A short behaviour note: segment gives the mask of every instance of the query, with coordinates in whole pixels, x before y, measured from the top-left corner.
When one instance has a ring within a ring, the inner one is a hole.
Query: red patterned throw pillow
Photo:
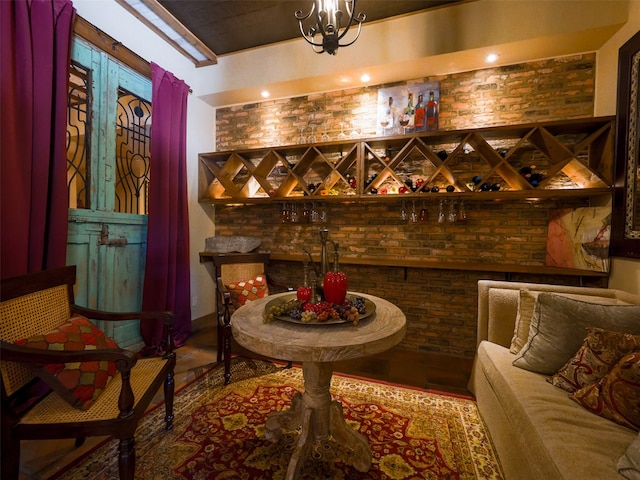
[[[640,351],[635,351],[624,356],[605,377],[573,393],[569,396],[589,411],[639,432],[640,428]]]
[[[599,380],[611,370],[623,356],[636,350],[640,350],[640,335],[634,335],[622,332],[611,331],[593,327],[588,327],[588,333],[580,349],[558,372],[548,379],[550,383],[571,393]]]
[[[225,285],[230,294],[232,305],[236,309],[245,304],[246,301],[250,301],[267,296],[269,292],[266,278],[264,274],[260,274],[254,278],[249,280],[232,283]]]
[[[43,366],[31,366],[32,371],[46,383],[59,395],[72,406],[86,411],[104,390],[116,371],[115,363],[104,361],[90,361],[59,364],[51,364]],[[106,336],[87,318],[79,315],[73,317],[66,323],[49,333],[18,340],[14,344],[45,350],[81,350],[114,349],[119,348],[116,342]]]

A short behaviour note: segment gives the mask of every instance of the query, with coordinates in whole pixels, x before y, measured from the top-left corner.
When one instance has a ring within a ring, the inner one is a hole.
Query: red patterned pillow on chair
[[[59,364],[51,364],[43,366],[31,366],[31,369],[59,395],[71,405],[79,409],[87,410],[104,390],[116,371],[115,363],[106,361],[90,361]],[[106,336],[86,317],[77,315],[73,317],[66,323],[49,333],[36,335],[16,341],[15,344],[45,350],[82,350],[115,349],[119,348],[116,342]]]
[[[246,301],[250,301],[267,296],[269,293],[266,277],[263,273],[249,280],[232,283],[225,285],[230,294],[232,304],[234,308],[238,308],[246,303]]]

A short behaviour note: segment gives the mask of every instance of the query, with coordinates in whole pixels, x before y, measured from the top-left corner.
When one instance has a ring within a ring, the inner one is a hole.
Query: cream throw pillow
[[[511,341],[510,350],[511,353],[518,354],[528,339],[531,321],[533,315],[534,307],[539,292],[535,292],[524,289],[519,292],[518,308],[515,323],[514,334]]]
[[[617,466],[618,471],[621,475],[630,480],[640,480],[640,433],[639,433],[623,455],[619,460]]]
[[[518,308],[515,323],[514,333],[511,341],[510,352],[514,354],[518,354],[529,338],[531,320],[533,316],[535,303],[541,291],[534,291],[526,289],[522,289],[519,293]],[[562,293],[554,293],[557,295],[592,303],[596,303],[606,305],[627,305],[627,302],[611,297],[604,297],[589,295]]]
[[[546,292],[539,294],[534,310],[527,342],[517,355],[513,363],[517,367],[551,376],[560,369],[578,350],[587,334],[587,327],[591,326],[610,330],[627,332],[635,335],[640,334],[640,305],[607,305],[590,303]]]

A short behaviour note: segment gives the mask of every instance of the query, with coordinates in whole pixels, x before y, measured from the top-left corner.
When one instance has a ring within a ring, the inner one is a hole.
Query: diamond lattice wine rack
[[[389,137],[207,153],[199,154],[199,201],[205,203],[252,203],[287,200],[348,201],[383,201],[439,195],[478,199],[511,199],[585,197],[610,194],[613,174],[614,117],[600,117],[564,121],[452,131],[444,131]]]

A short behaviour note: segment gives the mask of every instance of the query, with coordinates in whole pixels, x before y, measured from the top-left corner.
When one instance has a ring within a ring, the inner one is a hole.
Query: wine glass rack
[[[613,116],[451,131],[443,131],[387,137],[326,142],[199,154],[199,201],[203,203],[249,203],[293,201],[390,201],[432,198],[455,197],[475,199],[514,199],[580,197],[610,194],[613,178],[615,123]]]

